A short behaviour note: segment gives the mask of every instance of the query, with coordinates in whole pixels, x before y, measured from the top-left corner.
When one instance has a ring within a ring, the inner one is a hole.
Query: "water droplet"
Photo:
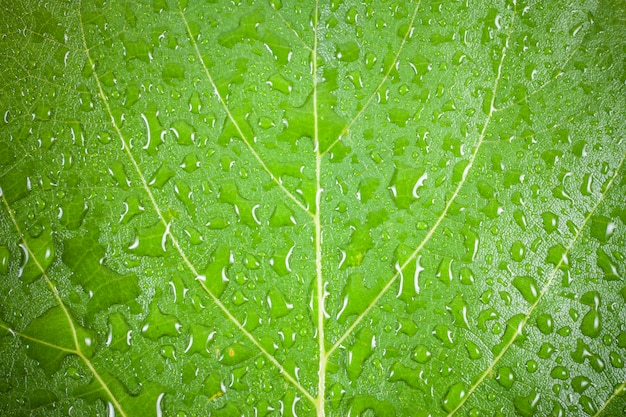
[[[526,249],[524,244],[520,241],[517,241],[513,243],[513,244],[510,251],[512,259],[517,262],[521,262],[524,259],[525,255],[525,251]]]
[[[164,345],[160,347],[160,355],[167,359],[177,360],[176,355],[176,350],[174,346],[172,345]]]
[[[460,282],[465,285],[469,285],[473,284],[475,279],[473,273],[473,271],[468,267],[462,267],[459,272],[459,274]]]
[[[452,259],[447,257],[442,259],[440,263],[437,271],[436,276],[440,280],[445,283],[449,283],[452,282],[453,278],[452,263]]]
[[[387,117],[388,121],[394,124],[399,127],[405,127],[410,119],[412,118],[412,113],[402,108],[395,107],[388,110]]]
[[[125,167],[120,161],[116,160],[109,166],[108,171],[119,187],[126,189],[130,186],[131,183],[128,177],[126,172]]]
[[[267,84],[275,90],[287,95],[291,93],[293,86],[292,82],[288,80],[282,75],[279,72],[269,77]]]
[[[137,59],[146,63],[150,63],[153,58],[153,54],[152,47],[148,43],[141,39],[134,41],[129,40],[124,36],[122,36],[122,40],[124,47],[124,55],[126,61],[130,61],[134,59]]]
[[[536,390],[532,390],[527,397],[519,396],[515,397],[514,401],[514,405],[516,410],[521,416],[526,417],[531,417],[535,415],[535,411],[540,399],[540,394],[535,391]]]
[[[541,346],[539,351],[538,352],[538,356],[543,359],[547,359],[550,358],[555,351],[555,347],[551,344],[547,342],[544,342]]]
[[[344,43],[337,45],[336,56],[340,61],[349,62],[353,62],[360,58],[359,57],[361,50],[356,42],[349,41]]]
[[[137,195],[133,194],[134,195],[129,196],[123,204],[125,209],[123,214],[120,217],[120,222],[124,224],[128,224],[135,216],[140,214],[146,209],[142,205]]]
[[[592,309],[584,316],[581,322],[580,327],[582,333],[586,336],[594,338],[598,337],[602,328],[602,324],[600,312],[596,309]]]
[[[268,293],[266,299],[268,305],[270,309],[270,315],[272,319],[277,319],[285,316],[290,313],[293,308],[293,304],[289,303],[286,297],[283,292],[278,289],[279,288],[273,287]]]
[[[459,382],[451,386],[445,396],[442,402],[441,406],[446,412],[450,412],[460,405],[466,394],[466,392],[464,384]]]
[[[232,297],[232,301],[236,306],[240,306],[241,305],[248,301],[248,298],[245,296],[241,290],[239,290],[234,293]]]
[[[196,131],[194,127],[185,120],[180,120],[173,122],[169,130],[173,133],[176,138],[178,144],[183,145],[193,145],[196,139]]]
[[[51,119],[53,111],[52,107],[44,105],[41,105],[37,106],[33,114],[34,118],[41,121],[47,121]]]
[[[124,98],[123,105],[128,108],[134,105],[138,101],[141,96],[141,91],[139,86],[132,84],[126,88]]]
[[[548,254],[546,260],[547,262],[552,264],[556,267],[563,270],[567,270],[569,265],[569,260],[567,254],[567,249],[560,244],[558,244],[553,246],[548,250]]]
[[[479,314],[478,321],[478,328],[484,331],[488,330],[487,329],[487,322],[496,320],[500,317],[496,310],[492,308],[489,308],[484,310]]]
[[[372,355],[376,344],[376,334],[370,329],[366,327],[362,329],[357,333],[355,342],[353,346],[349,348],[347,353],[348,357],[347,363],[347,370],[349,378],[354,382],[362,373],[365,361]]]
[[[181,326],[178,322],[178,319],[172,315],[162,313],[160,309],[159,309],[154,302],[150,307],[150,312],[146,318],[146,321],[142,327],[142,334],[154,341],[155,341],[162,337],[167,336],[175,337],[179,335]]]
[[[572,379],[572,387],[574,391],[580,394],[581,394],[587,389],[591,386],[591,380],[585,376],[577,376]]]
[[[44,230],[39,236],[31,238],[27,240],[28,250],[24,244],[19,245],[22,251],[23,257],[23,261],[21,266],[18,271],[18,276],[28,285],[43,275],[43,271],[47,270],[54,260],[56,256],[52,234],[49,230]]]
[[[609,357],[611,364],[614,368],[620,368],[618,369],[624,368],[624,361],[622,357],[616,352],[615,351],[611,351],[609,355]]]
[[[464,236],[464,244],[466,252],[463,258],[463,261],[468,262],[474,262],[478,251],[479,245],[479,238],[477,233],[471,230],[466,230],[462,232]]]
[[[613,234],[617,228],[617,224],[611,219],[605,216],[595,216],[590,220],[592,220],[591,229],[591,236],[597,239],[602,243],[606,243]]]
[[[111,142],[112,138],[110,133],[105,131],[98,133],[97,135],[97,139],[103,144],[107,144]]]
[[[236,365],[256,355],[256,351],[240,343],[234,343],[219,352],[218,361],[224,365],[229,366]]]
[[[186,172],[191,173],[195,172],[200,166],[200,160],[198,157],[195,153],[188,153],[184,158],[180,166],[182,168],[186,171]]]
[[[512,186],[523,183],[525,176],[521,171],[515,170],[509,170],[505,173],[504,180],[504,185],[506,188],[510,188]]]
[[[165,82],[171,85],[177,85],[185,79],[185,68],[182,64],[175,62],[167,62],[163,68],[162,73],[162,77]]]
[[[540,331],[544,334],[548,334],[552,333],[553,329],[553,319],[551,315],[547,314],[542,314],[537,317],[537,326]]]
[[[563,366],[560,366],[560,365],[553,368],[550,374],[552,378],[561,380],[565,380],[569,378],[569,371]]]
[[[258,269],[261,265],[260,261],[253,254],[247,253],[243,260],[244,266],[250,270],[254,270]]]
[[[463,296],[459,294],[446,306],[446,310],[452,315],[454,325],[458,327],[469,329],[469,325],[467,316],[468,312],[468,305]]]
[[[175,194],[179,201],[183,203],[186,208],[189,215],[194,217],[196,210],[192,200],[193,193],[189,185],[184,181],[180,179],[176,179],[174,182],[174,190]]]
[[[496,375],[496,379],[499,383],[501,385],[506,388],[510,388],[512,386],[516,379],[515,375],[513,371],[510,367],[505,366],[499,368]]]
[[[592,174],[588,173],[586,174],[585,174],[581,183],[580,190],[581,194],[587,196],[593,195],[592,194],[592,190],[593,178]]]
[[[538,299],[539,295],[538,288],[534,278],[527,276],[518,276],[513,279],[512,283],[515,287],[521,294],[525,300],[532,304]]]
[[[197,91],[193,91],[189,99],[189,111],[195,114],[199,114],[202,108],[202,101],[201,101],[199,93]]]
[[[425,363],[429,361],[431,359],[432,355],[431,351],[429,350],[427,346],[420,344],[421,345],[417,345],[412,354],[412,359],[419,363]]]
[[[374,53],[370,52],[367,52],[365,56],[365,64],[367,69],[371,69],[377,61],[378,59]]]
[[[452,332],[446,325],[440,324],[435,327],[432,333],[438,340],[442,342],[445,347],[452,348],[454,345],[454,341]]]
[[[601,247],[596,250],[597,260],[597,264],[599,268],[603,271],[605,280],[613,281],[620,280],[621,276],[617,265],[611,258]]]
[[[10,254],[9,250],[7,246],[0,246],[0,274],[6,275],[8,272],[8,268],[10,260]]]
[[[339,407],[341,400],[346,392],[343,386],[339,383],[334,383],[328,391],[330,401],[329,401],[335,410]]]
[[[477,344],[469,340],[468,339],[465,344],[470,359],[475,360],[479,359],[482,357],[482,353],[480,349]]]
[[[346,13],[345,18],[345,22],[349,24],[354,25],[357,23],[358,18],[358,14],[357,10],[355,6],[352,6]]]

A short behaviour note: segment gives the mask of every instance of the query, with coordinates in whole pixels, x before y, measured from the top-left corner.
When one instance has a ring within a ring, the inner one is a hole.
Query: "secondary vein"
[[[329,152],[344,136],[348,134],[351,127],[362,115],[371,103],[373,99],[385,82],[386,82],[397,63],[402,50],[406,43],[413,29],[415,20],[422,0],[419,0],[415,8],[408,28],[396,53],[392,62],[389,66],[382,79],[371,94],[366,102],[357,113],[345,126],[341,131],[339,137],[332,142],[322,153],[323,155]]]
[[[569,252],[574,246],[585,227],[600,205],[611,188],[616,178],[618,177],[626,159],[626,153],[622,158],[614,174],[608,183],[604,191],[600,196],[598,200],[586,216],[581,225],[565,250],[562,257],[553,269],[548,279],[542,288],[536,300],[525,314],[523,319],[518,326],[516,333],[511,338],[504,346],[501,351],[470,388],[465,396],[457,406],[447,415],[449,417],[455,414],[475,391],[492,371],[496,365],[509,350],[526,325],[532,314],[543,298],[548,291],[557,273],[565,261]]]
[[[484,141],[491,120],[496,111],[495,104],[499,83],[502,76],[502,70],[515,18],[516,10],[514,9],[512,21],[503,48],[492,91],[490,103],[490,108],[479,135],[479,138],[466,167],[462,177],[449,200],[447,202],[442,212],[420,243],[407,259],[397,270],[391,278],[365,309],[332,346],[327,353],[330,356],[345,340],[375,306],[397,280],[403,271],[415,258],[421,251],[434,234],[447,215],[451,207],[465,184],[480,149]]]
[[[222,312],[239,330],[248,339],[257,347],[265,357],[277,367],[283,376],[307,398],[313,402],[313,397],[282,365],[279,361],[264,348],[260,343],[229,310],[221,301],[217,296],[215,296],[202,280],[202,276],[191,262],[183,250],[174,234],[171,231],[169,234],[172,244],[182,258],[183,262],[194,276],[204,290],[215,304]],[[121,131],[114,117],[100,80],[95,69],[95,64],[90,54],[87,46],[83,27],[81,21],[81,31],[87,59],[98,88],[98,91],[116,133],[122,142],[123,149],[130,160],[141,182],[142,187],[148,196],[160,222],[168,229],[170,225],[163,214],[157,202],[137,161],[131,151],[128,143]]]
[[[273,182],[277,184],[287,197],[291,200],[301,209],[309,215],[313,216],[313,214],[294,194],[287,190],[278,177],[276,177],[252,145],[251,141],[246,137],[227,104],[224,97],[221,95],[213,78],[200,51],[197,43],[193,36],[184,12],[181,7],[180,13],[186,28],[187,33],[205,74],[227,116],[237,131],[242,140],[246,145],[253,156],[261,166],[264,171],[268,174]]]

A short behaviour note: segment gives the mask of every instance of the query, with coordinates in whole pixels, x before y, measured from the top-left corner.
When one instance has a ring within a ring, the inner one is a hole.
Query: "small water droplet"
[[[10,252],[8,248],[9,247],[2,245],[4,246],[0,246],[0,274],[6,275],[8,272],[8,268],[10,260]]]

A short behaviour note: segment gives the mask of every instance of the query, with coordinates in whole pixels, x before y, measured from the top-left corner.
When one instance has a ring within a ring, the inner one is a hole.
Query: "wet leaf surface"
[[[389,2],[324,1],[200,2],[157,0],[146,2],[21,2],[2,5],[0,88],[0,411],[2,415],[231,416],[623,415],[626,411],[626,314],[625,105],[626,7],[622,2]]]

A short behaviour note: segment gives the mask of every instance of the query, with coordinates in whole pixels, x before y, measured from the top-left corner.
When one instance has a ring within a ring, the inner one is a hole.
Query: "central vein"
[[[325,417],[325,387],[326,365],[327,356],[325,348],[324,321],[324,287],[322,271],[322,243],[321,220],[321,196],[322,192],[321,183],[321,163],[322,155],[320,147],[318,115],[317,78],[317,72],[318,66],[317,57],[318,35],[317,37],[318,19],[318,2],[316,1],[313,24],[314,36],[314,44],[312,52],[313,99],[314,144],[315,148],[315,168],[316,188],[314,221],[315,229],[315,251],[316,285],[317,329],[317,335],[319,351],[318,388],[315,403],[318,417]]]

